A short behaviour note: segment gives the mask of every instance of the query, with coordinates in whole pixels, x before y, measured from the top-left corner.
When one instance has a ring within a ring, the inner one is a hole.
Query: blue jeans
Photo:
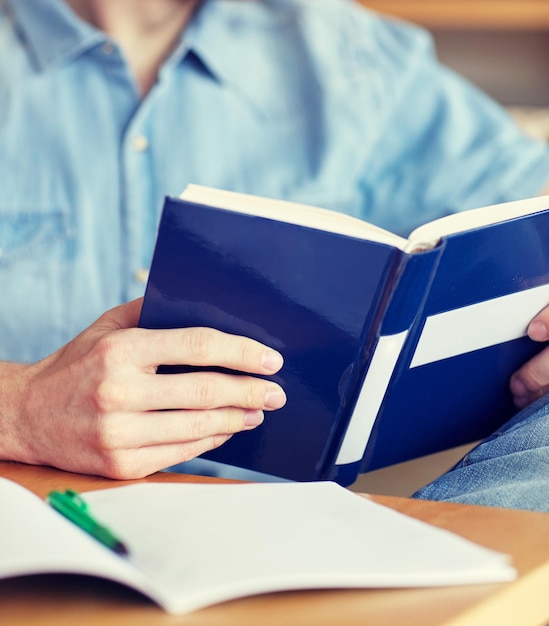
[[[452,469],[416,492],[412,497],[424,499],[549,512],[549,395],[546,395],[517,414],[492,435],[475,447]]]

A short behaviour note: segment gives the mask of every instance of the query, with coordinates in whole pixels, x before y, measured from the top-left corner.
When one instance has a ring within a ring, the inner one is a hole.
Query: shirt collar
[[[105,41],[106,37],[103,33],[78,17],[68,5],[62,0],[8,0],[9,6],[29,50],[40,68],[46,69],[51,66],[60,65],[78,56],[87,50]]]
[[[275,117],[287,108],[279,89],[281,77],[286,71],[283,59],[274,59],[271,53],[285,49],[280,43],[287,35],[288,11],[284,9],[284,1],[276,8],[270,3],[241,0],[204,0],[183,35],[179,45],[166,64],[176,64],[183,59],[188,51],[193,52],[213,78],[228,87],[235,89],[265,119]],[[103,32],[79,18],[64,0],[6,0],[29,49],[40,68],[45,69],[68,62],[94,47],[103,44],[108,38]],[[269,45],[270,40],[273,44],[278,40],[278,45]]]
[[[277,3],[240,0],[204,0],[188,28],[183,39],[186,50],[192,51],[212,76],[227,87],[235,89],[264,118],[273,118],[285,113],[288,107],[280,83],[288,78],[288,68],[282,55],[285,49],[284,41],[289,36],[288,27],[290,16],[288,5],[282,2],[276,7]]]

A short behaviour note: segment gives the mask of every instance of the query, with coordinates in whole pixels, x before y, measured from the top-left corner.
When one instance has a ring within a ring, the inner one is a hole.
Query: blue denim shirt
[[[101,32],[79,19],[62,0],[0,0],[0,359],[35,360],[58,348],[105,310],[142,294],[154,243],[159,212],[165,195],[177,194],[190,182],[319,205],[352,214],[404,234],[418,224],[447,213],[537,193],[549,176],[547,148],[522,136],[499,109],[458,77],[436,65],[429,36],[417,28],[381,18],[345,0],[206,0],[162,68],[156,85],[142,101],[120,48]]]

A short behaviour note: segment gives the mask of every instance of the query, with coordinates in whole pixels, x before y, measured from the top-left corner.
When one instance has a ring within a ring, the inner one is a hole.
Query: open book
[[[79,573],[111,579],[141,592],[171,613],[183,613],[226,600],[266,592],[301,589],[412,587],[500,582],[514,579],[516,574],[507,557],[365,499],[333,483],[229,484],[140,484],[90,492],[84,496],[95,517],[119,534],[129,549],[127,558],[117,555],[78,528],[25,488],[5,479],[0,479],[0,535],[3,539],[0,555],[0,578],[42,573]]]
[[[359,220],[326,210],[190,185],[180,198],[166,199],[139,325],[151,328],[211,326],[233,334],[249,336],[282,351],[286,364],[274,378],[286,389],[287,406],[267,416],[265,422],[255,430],[237,434],[222,447],[204,456],[209,460],[294,480],[333,480],[348,485],[362,472],[482,439],[515,412],[508,386],[509,375],[542,347],[526,338],[527,322],[549,302],[549,197],[540,197],[452,215],[424,225],[404,239]]]

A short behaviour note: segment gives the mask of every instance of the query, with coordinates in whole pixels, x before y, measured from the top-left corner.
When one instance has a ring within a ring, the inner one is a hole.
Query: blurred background
[[[374,10],[399,17],[427,28],[434,36],[438,54],[442,62],[468,78],[501,103],[507,106],[525,128],[534,135],[549,139],[549,0],[359,0],[360,3]]]
[[[442,62],[467,78],[509,109],[519,124],[531,135],[549,142],[549,0],[357,0],[368,8],[416,23],[426,28],[433,34],[439,58]],[[471,446],[464,447],[362,475],[351,488],[356,491],[406,496],[452,466]]]

